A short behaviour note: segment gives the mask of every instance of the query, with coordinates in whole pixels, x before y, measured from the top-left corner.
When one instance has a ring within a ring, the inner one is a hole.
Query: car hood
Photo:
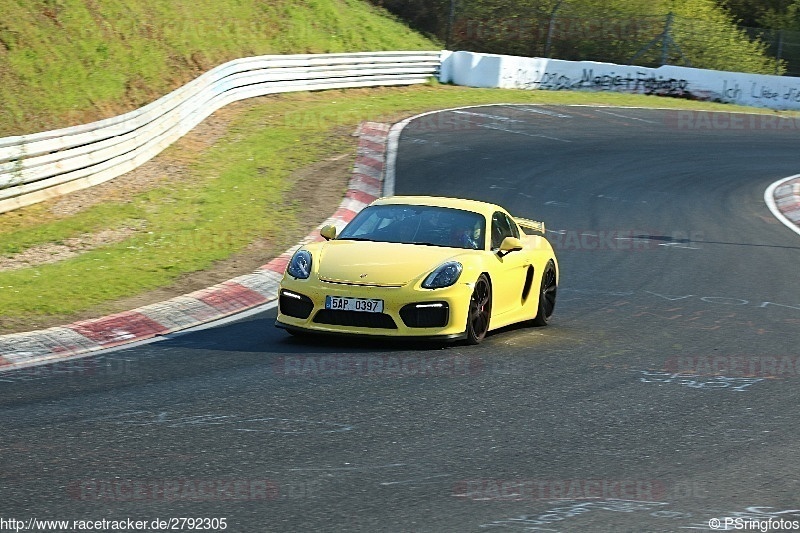
[[[322,244],[319,255],[318,272],[320,279],[326,281],[378,286],[402,286],[419,277],[430,272],[446,260],[451,259],[463,251],[451,248],[421,245],[364,241],[332,240]]]

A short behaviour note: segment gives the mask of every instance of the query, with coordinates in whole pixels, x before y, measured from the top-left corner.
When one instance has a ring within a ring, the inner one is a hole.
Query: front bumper
[[[437,339],[458,339],[465,335],[469,302],[472,291],[472,284],[460,282],[450,287],[432,290],[409,286],[386,287],[326,282],[312,279],[299,280],[286,276],[282,282],[279,297],[279,310],[276,326],[284,329],[335,334],[352,334],[376,337],[407,337]],[[327,296],[377,299],[384,300],[383,313],[331,310],[324,308]]]

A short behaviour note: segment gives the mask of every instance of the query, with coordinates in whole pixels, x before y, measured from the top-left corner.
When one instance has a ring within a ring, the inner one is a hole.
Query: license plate
[[[330,296],[326,296],[325,309],[377,313],[383,312],[383,300],[375,299]]]

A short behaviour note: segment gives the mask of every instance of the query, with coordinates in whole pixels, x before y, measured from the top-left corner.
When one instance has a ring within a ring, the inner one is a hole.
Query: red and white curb
[[[764,195],[765,201],[772,212],[779,220],[800,236],[800,174],[785,178],[774,183],[767,188]]]
[[[382,194],[389,125],[366,122],[359,127],[357,157],[347,192],[335,213],[298,244],[256,271],[189,294],[121,313],[43,330],[0,336],[0,370],[9,370],[48,361],[76,356],[149,339],[208,323],[243,312],[276,300],[279,282],[289,260],[296,249],[307,243],[322,240],[318,230],[331,223],[341,229],[362,209]]]

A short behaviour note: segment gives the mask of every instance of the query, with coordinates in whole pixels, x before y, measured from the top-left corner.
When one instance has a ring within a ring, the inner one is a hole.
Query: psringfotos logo
[[[94,479],[77,481],[69,485],[68,490],[71,498],[76,500],[98,502],[141,502],[145,501],[190,502],[259,501],[275,500],[279,495],[278,485],[274,482],[266,479],[197,479],[182,478],[178,479]]]
[[[613,499],[645,501],[657,501],[663,498],[666,492],[664,484],[658,480],[580,479],[555,480],[521,479],[511,480],[489,479],[475,479],[457,482],[453,487],[452,496],[472,501],[530,501],[564,499],[572,500]]]
[[[328,355],[326,356],[290,356],[278,357],[273,364],[273,371],[276,375],[295,378],[367,377],[372,378],[422,378],[469,377],[482,373],[484,365],[480,358],[455,355],[451,356],[425,355],[373,355],[369,356],[347,355]]]

